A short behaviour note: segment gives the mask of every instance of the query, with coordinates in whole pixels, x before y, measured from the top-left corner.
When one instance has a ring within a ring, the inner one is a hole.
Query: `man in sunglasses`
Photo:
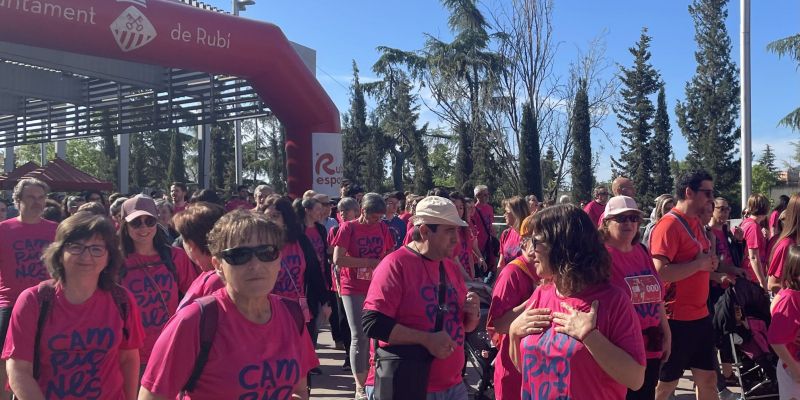
[[[13,306],[22,290],[36,285],[43,280],[49,279],[49,275],[41,259],[42,253],[55,238],[57,223],[43,219],[42,214],[49,189],[47,184],[37,179],[29,178],[20,180],[13,190],[13,199],[19,209],[19,216],[0,222],[0,343],[4,342]],[[5,374],[3,371],[0,381],[1,388],[5,388]]]
[[[593,192],[593,200],[588,203],[583,209],[589,216],[591,220],[597,224],[599,220],[602,221],[602,216],[609,198],[609,192],[605,186],[597,186]]]
[[[705,171],[699,170],[685,173],[676,180],[676,206],[659,221],[651,233],[650,247],[655,267],[665,285],[665,308],[672,336],[670,357],[662,367],[656,391],[656,399],[665,400],[670,397],[685,369],[690,368],[697,388],[697,399],[717,398],[715,363],[715,341],[712,324],[707,305],[710,273],[718,268],[718,260],[705,233],[699,216],[714,199],[713,178]]]
[[[466,333],[474,330],[480,321],[478,294],[468,292],[462,274],[450,258],[458,241],[458,228],[468,225],[459,216],[456,207],[450,200],[436,196],[428,196],[417,204],[413,224],[413,241],[385,257],[376,268],[364,305],[363,325],[365,332],[370,338],[378,339],[381,347],[403,344],[418,345],[435,358],[432,362],[427,384],[428,398],[433,394],[437,398],[467,400],[467,392],[460,375],[464,361],[464,338]],[[375,372],[372,368],[367,383],[369,392],[373,385]],[[394,392],[394,398],[410,398],[401,393]]]

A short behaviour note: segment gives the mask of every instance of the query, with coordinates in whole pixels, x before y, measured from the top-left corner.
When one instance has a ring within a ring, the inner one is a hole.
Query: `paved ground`
[[[354,387],[353,378],[351,374],[342,370],[341,366],[344,360],[344,352],[334,349],[331,336],[327,329],[323,329],[319,336],[319,345],[318,354],[320,359],[323,376],[312,376],[312,387],[311,398],[315,399],[338,400],[346,400],[353,399]],[[674,399],[686,400],[695,398],[690,373],[681,380]],[[477,376],[475,371],[470,365],[468,369],[467,382],[474,386],[477,382]],[[736,393],[740,393],[739,388],[729,388]]]

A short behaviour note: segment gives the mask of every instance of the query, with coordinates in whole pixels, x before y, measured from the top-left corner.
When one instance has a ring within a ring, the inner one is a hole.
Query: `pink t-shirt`
[[[182,308],[191,303],[195,300],[209,295],[217,290],[225,287],[224,283],[215,270],[202,272],[192,283],[191,285],[184,295],[179,304],[178,309]]]
[[[173,214],[175,214],[179,213],[183,211],[188,207],[188,203],[185,202],[180,206],[176,204],[173,205]]]
[[[476,227],[478,244],[480,249],[484,249],[489,236],[493,229],[492,225],[494,216],[494,210],[491,205],[485,203],[475,204],[475,212],[472,217],[472,224]]]
[[[340,227],[332,245],[342,247],[347,250],[347,255],[351,257],[374,259],[380,259],[394,250],[394,240],[385,224],[380,222],[369,225],[360,223],[355,220],[343,223]],[[341,295],[358,295],[367,293],[373,273],[373,268],[349,268],[340,264]]]
[[[408,222],[411,218],[413,216],[412,214],[405,211],[403,211],[398,217],[405,222],[408,223]]]
[[[780,212],[776,211],[772,211],[769,217],[769,221],[768,225],[770,229],[771,233],[771,229],[776,227],[780,216]]]
[[[125,261],[125,273],[120,283],[131,292],[136,300],[141,315],[141,319],[145,334],[144,344],[140,349],[140,364],[146,364],[150,356],[151,351],[156,340],[169,319],[175,312],[180,301],[179,292],[184,293],[188,290],[196,276],[196,271],[191,261],[183,249],[171,247],[172,257],[178,277],[178,282],[175,282],[174,276],[162,262],[158,255],[146,256],[134,253],[129,255]]]
[[[552,326],[543,332],[525,337],[521,342],[520,347],[523,370],[522,399],[601,399],[615,400],[624,399],[627,391],[625,386],[615,381],[599,366],[583,343],[565,334],[557,333]],[[567,312],[560,304],[564,302],[583,312],[588,312],[594,299],[599,301],[597,316],[597,329],[612,343],[627,353],[640,365],[645,365],[645,350],[638,318],[631,303],[630,297],[620,289],[610,284],[601,284],[584,290],[573,297],[563,297],[558,295],[554,284],[548,283],[540,286],[535,290],[528,303],[528,308],[548,308],[554,312]]]
[[[432,332],[435,327],[436,311],[438,307],[439,261],[427,259],[404,246],[385,257],[375,270],[375,274],[364,304],[364,310],[373,310],[386,315],[405,327],[423,331]],[[457,347],[449,358],[433,360],[427,389],[428,393],[443,391],[461,383],[461,371],[464,361],[464,305],[467,291],[464,280],[456,265],[448,259],[443,260],[447,282],[446,301],[448,309],[443,318],[443,328],[456,343]],[[378,345],[385,346],[383,341]]]
[[[472,251],[472,242],[475,240],[469,227],[458,228],[458,242],[454,248],[453,255],[454,259],[458,259],[464,269],[471,278],[475,278],[475,273],[473,268]]]
[[[529,299],[540,279],[536,274],[534,266],[529,264],[524,257],[520,256],[501,269],[493,289],[491,303],[487,320],[487,330],[493,335],[494,329],[494,319],[499,318],[514,308],[524,303]],[[520,400],[520,389],[522,382],[522,376],[513,364],[508,351],[510,343],[508,335],[504,334],[497,334],[496,338],[499,343],[498,350],[499,359],[495,364],[494,376],[495,398],[506,400]],[[525,265],[528,272],[523,271],[520,265]]]
[[[591,221],[598,225],[602,221],[602,217],[605,209],[605,205],[601,204],[594,200],[591,200],[583,209],[589,216]]]
[[[757,249],[762,268],[765,267],[767,252],[767,244],[766,239],[759,224],[747,217],[741,224],[744,234],[744,240],[746,244],[744,258],[742,267],[745,271],[748,277],[752,282],[759,283],[758,279],[751,266],[748,251],[750,249]]]
[[[42,330],[39,344],[40,376],[37,383],[47,399],[120,399],[124,398],[123,376],[119,366],[119,351],[136,349],[142,347],[144,335],[137,306],[129,292],[129,310],[125,324],[111,293],[98,288],[83,304],[72,304],[67,301],[61,287],[57,285],[53,302]],[[36,286],[23,291],[14,307],[2,356],[3,360],[12,358],[29,362],[34,362],[34,347],[40,309]],[[128,328],[128,337],[123,336],[123,327]]]
[[[272,314],[269,322],[258,324],[246,319],[231,300],[224,288],[211,294],[216,298],[219,309],[217,330],[205,366],[193,392],[187,394],[186,399],[290,399],[293,389],[309,370],[319,365],[308,331],[299,332],[294,318],[278,296],[268,295]],[[143,387],[155,394],[169,398],[175,398],[190,377],[200,350],[200,307],[196,302],[181,309],[170,321],[156,343],[152,358],[146,369],[141,382]]]
[[[58,223],[42,219],[38,224],[23,224],[17,217],[0,222],[0,308],[12,307],[18,296],[23,290],[36,285],[40,282],[50,278],[45,266],[41,260],[42,253],[54,239]]]
[[[784,288],[779,291],[777,300],[771,311],[772,319],[768,329],[767,337],[769,344],[785,344],[795,361],[800,361],[800,347],[796,341],[800,327],[800,292],[792,289]]]
[[[521,238],[518,232],[512,228],[508,228],[501,234],[500,243],[500,251],[503,258],[506,262],[510,262],[512,260],[521,255],[521,248],[520,246]]]
[[[716,254],[729,262],[733,262],[732,261],[730,250],[725,232],[721,229],[716,229],[712,228],[711,231],[714,235],[716,239]]]
[[[294,299],[301,297],[305,297],[304,282],[304,276],[306,269],[306,263],[303,251],[298,241],[292,242],[286,242],[281,252],[281,267],[274,287],[272,293],[278,295]]]
[[[651,256],[643,246],[636,244],[630,252],[625,253],[618,249],[611,246],[606,246],[612,260],[612,266],[610,283],[624,291],[629,297],[634,307],[642,330],[653,327],[658,327],[661,323],[661,318],[664,294],[663,285],[656,270]],[[646,353],[647,359],[660,358],[662,352],[648,352]]]
[[[775,247],[770,259],[768,271],[768,276],[772,276],[780,279],[782,275],[782,270],[785,263],[786,256],[790,247],[795,245],[795,240],[790,237],[786,237],[778,242]]]

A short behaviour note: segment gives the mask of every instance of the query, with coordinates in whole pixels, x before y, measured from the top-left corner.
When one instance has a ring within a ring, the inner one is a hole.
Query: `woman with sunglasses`
[[[611,259],[593,222],[583,210],[573,205],[565,204],[546,208],[533,215],[533,242],[536,271],[544,283],[536,289],[526,304],[526,310],[511,323],[509,348],[512,360],[521,372],[523,398],[624,399],[627,389],[637,390],[643,385],[645,371],[645,351],[637,314],[632,305],[630,295],[610,283]]]
[[[139,373],[139,350],[144,336],[135,300],[129,292],[115,283],[122,260],[112,223],[103,217],[79,211],[59,224],[53,243],[44,252],[43,261],[53,279],[23,291],[14,307],[2,358],[6,359],[11,388],[18,399],[71,398],[132,399],[136,397]]]
[[[655,389],[661,364],[668,359],[671,346],[671,334],[664,310],[662,284],[649,252],[641,243],[639,230],[642,219],[642,214],[633,198],[625,196],[617,196],[610,199],[605,206],[604,218],[599,229],[611,258],[611,283],[624,291],[630,298],[638,316],[642,337],[644,341],[647,360],[644,383],[639,390],[628,389],[626,400],[644,399],[651,400],[655,398]]]
[[[332,243],[334,247],[333,261],[340,268],[340,292],[351,333],[350,360],[356,386],[355,400],[366,400],[365,384],[369,367],[369,341],[362,327],[362,311],[374,269],[382,259],[394,249],[394,240],[387,226],[381,220],[387,210],[382,196],[376,193],[367,193],[363,198],[361,204],[361,216],[356,220],[342,223]]]
[[[158,211],[154,200],[146,195],[138,195],[123,202],[119,232],[122,253],[125,259],[120,275],[122,285],[132,292],[140,309],[142,322],[145,332],[145,340],[140,352],[142,371],[147,362],[154,344],[168,320],[176,312],[182,293],[186,292],[197,275],[197,269],[186,254],[184,250],[170,246],[163,231],[157,224]]]
[[[197,364],[200,351],[201,319],[213,302],[216,312],[216,331],[201,372],[194,380],[194,389],[185,394],[184,399],[269,399],[308,398],[306,373],[319,365],[307,329],[298,330],[299,307],[293,302],[271,293],[281,270],[280,249],[284,247],[284,229],[260,214],[242,210],[236,210],[223,216],[208,235],[208,243],[213,267],[224,283],[225,287],[180,309],[167,325],[157,342],[151,359],[144,374],[139,399],[144,400],[176,399],[189,381]]]
[[[510,324],[524,309],[524,304],[530,297],[539,282],[539,278],[536,274],[535,265],[536,257],[532,240],[532,216],[528,216],[523,221],[520,228],[522,254],[502,268],[494,285],[487,321],[487,330],[492,334],[496,335],[494,339],[497,343],[499,359],[495,362],[494,377],[495,399],[519,400],[521,395],[520,387],[522,383],[522,377],[512,361],[508,349],[510,344],[508,335]]]

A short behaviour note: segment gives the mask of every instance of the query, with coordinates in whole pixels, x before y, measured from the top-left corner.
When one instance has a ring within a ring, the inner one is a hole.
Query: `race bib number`
[[[626,277],[625,280],[631,292],[632,304],[640,304],[660,302],[662,299],[661,293],[662,289],[656,277],[652,275],[643,275],[639,276]]]

